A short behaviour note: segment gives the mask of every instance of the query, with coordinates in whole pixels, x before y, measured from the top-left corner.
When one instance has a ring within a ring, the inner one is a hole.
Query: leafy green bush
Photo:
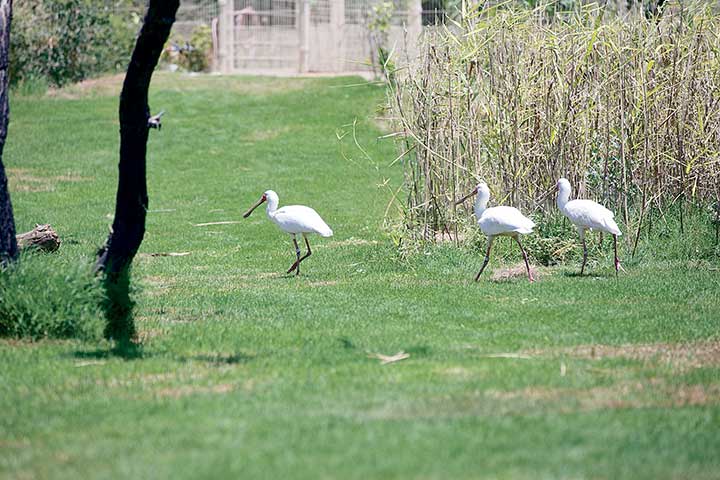
[[[136,32],[139,27],[140,19],[131,2],[122,9],[114,10],[109,6],[83,0],[39,0],[32,2],[17,2],[14,6],[10,51],[11,84],[15,85],[29,78],[45,78],[50,85],[59,86],[82,80],[96,74],[124,68],[128,61]]]
[[[93,276],[89,265],[82,263],[70,264],[52,256],[26,254],[21,257],[19,261],[0,270],[0,336],[22,337],[36,339],[45,337],[54,338],[77,338],[87,340],[97,340],[102,338],[105,324],[102,307],[104,296],[101,282]]]
[[[168,41],[161,57],[161,62],[166,63],[175,63],[183,70],[191,72],[208,72],[211,66],[212,52],[212,36],[210,27],[206,25],[199,25],[193,29],[191,36],[189,41],[176,37]]]

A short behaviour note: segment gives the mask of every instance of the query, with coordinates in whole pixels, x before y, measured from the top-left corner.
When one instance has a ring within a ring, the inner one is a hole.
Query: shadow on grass
[[[130,278],[128,269],[124,269],[121,273],[106,274],[103,283],[105,290],[105,298],[102,306],[106,317],[105,337],[114,343],[111,349],[99,349],[87,351],[77,351],[73,353],[76,358],[91,358],[95,359],[106,358],[113,356],[125,359],[139,359],[145,357],[142,345],[137,342],[136,335],[136,330],[132,313],[134,303],[130,297]]]
[[[114,346],[110,352],[114,355],[126,359],[135,359],[144,357],[142,346],[136,340],[136,330],[132,313],[134,303],[130,297],[130,277],[128,268],[124,268],[120,273],[107,273],[104,280],[106,296],[103,306],[107,322],[105,333],[106,338],[114,341]]]
[[[216,365],[229,365],[246,363],[256,358],[255,355],[247,354],[241,352],[237,352],[232,354],[223,354],[219,353],[211,354],[201,354],[189,356],[183,356],[177,357],[179,361],[188,361],[188,360],[204,362]]]
[[[71,356],[78,359],[109,359],[115,357],[121,358],[127,360],[132,360],[146,358],[153,356],[143,350],[142,345],[134,345],[128,348],[124,345],[117,345],[117,344],[109,349],[79,350],[73,352]]]
[[[609,278],[611,277],[605,274],[595,273],[585,273],[581,274],[577,271],[567,271],[563,272],[563,276],[573,278]]]

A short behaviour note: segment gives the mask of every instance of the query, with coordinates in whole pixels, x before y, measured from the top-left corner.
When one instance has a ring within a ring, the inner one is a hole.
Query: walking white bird
[[[619,270],[624,270],[620,264],[617,253],[617,236],[622,235],[614,219],[614,213],[603,206],[591,200],[578,199],[569,201],[571,190],[571,186],[568,180],[564,178],[560,178],[557,183],[558,192],[557,199],[557,205],[560,210],[577,228],[583,247],[583,261],[580,274],[583,274],[587,259],[587,248],[585,238],[585,231],[588,229],[604,231],[613,235],[614,245],[614,260],[616,276]]]
[[[278,209],[279,197],[274,191],[269,190],[264,192],[259,201],[250,208],[242,217],[248,218],[254,210],[263,203],[267,202],[266,215],[283,231],[291,235],[296,254],[296,260],[287,272],[288,274],[295,270],[296,275],[300,275],[300,263],[312,254],[308,239],[306,234],[315,233],[323,237],[331,237],[334,233],[314,209],[306,206],[298,205],[285,206]],[[297,241],[296,234],[302,234],[306,244],[307,250],[306,254],[301,257],[301,251]]]
[[[526,267],[529,281],[534,282],[530,269],[527,255],[520,242],[519,235],[531,233],[535,225],[533,221],[526,217],[517,209],[513,207],[501,206],[486,208],[490,195],[489,189],[486,183],[482,182],[477,185],[475,189],[455,204],[460,204],[473,195],[477,194],[474,206],[474,212],[481,230],[488,238],[487,252],[482,266],[474,281],[477,281],[488,263],[492,245],[496,236],[510,236],[516,241],[522,253]]]

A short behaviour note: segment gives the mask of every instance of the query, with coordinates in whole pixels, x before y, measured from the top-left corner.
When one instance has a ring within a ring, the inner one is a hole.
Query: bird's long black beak
[[[245,218],[249,217],[252,212],[259,206],[266,201],[266,197],[264,194],[257,203],[256,203],[249,209],[243,214],[243,218]]]
[[[476,194],[477,194],[477,187],[470,192],[470,193],[463,197],[459,200],[455,202],[455,205],[458,205],[462,203],[472,196]]]

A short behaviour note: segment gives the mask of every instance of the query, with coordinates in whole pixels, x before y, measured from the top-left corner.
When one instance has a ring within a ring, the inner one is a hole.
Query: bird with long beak
[[[263,203],[267,202],[266,212],[268,217],[282,230],[291,236],[295,248],[296,260],[287,272],[288,274],[295,271],[296,275],[300,275],[300,263],[312,254],[306,234],[315,233],[323,237],[331,237],[334,233],[315,210],[307,206],[297,205],[285,206],[278,209],[279,197],[272,189],[264,192],[260,199],[242,216],[248,218],[252,212]],[[301,251],[297,241],[297,234],[302,234],[307,248],[305,255],[301,257]]]
[[[526,267],[529,281],[534,282],[527,255],[520,242],[519,235],[532,233],[535,223],[525,216],[516,208],[507,206],[487,207],[490,196],[489,188],[485,182],[481,182],[467,195],[456,202],[456,204],[461,204],[473,195],[477,195],[474,205],[474,212],[481,230],[488,237],[488,244],[485,258],[480,270],[475,278],[477,282],[489,261],[491,249],[496,236],[508,236],[513,238],[517,243],[522,253]]]
[[[617,247],[617,236],[623,235],[614,219],[614,213],[598,203],[591,200],[580,199],[570,200],[571,188],[570,182],[564,178],[560,178],[557,183],[557,205],[559,209],[576,227],[583,246],[583,260],[580,273],[582,276],[587,260],[587,248],[585,238],[585,232],[589,229],[602,231],[612,235],[614,243],[614,262],[616,277],[619,270],[624,270],[618,258]]]

